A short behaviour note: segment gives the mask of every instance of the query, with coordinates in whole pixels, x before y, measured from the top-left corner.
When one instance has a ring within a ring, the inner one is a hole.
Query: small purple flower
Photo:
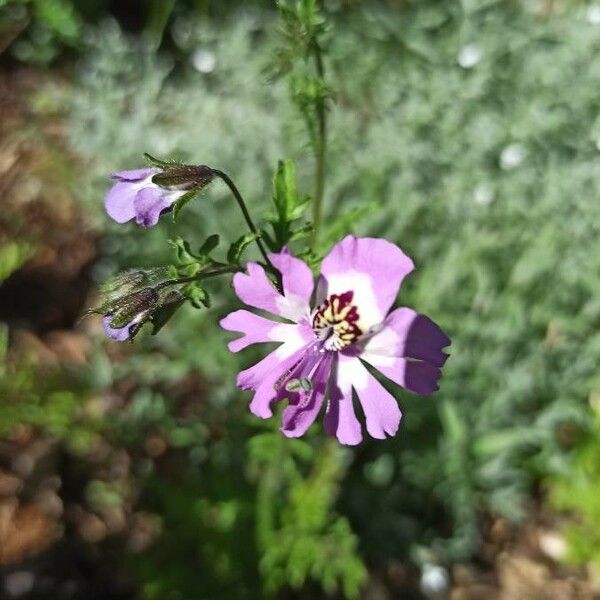
[[[135,328],[139,321],[137,317],[122,327],[115,328],[110,326],[112,315],[106,314],[102,319],[104,331],[106,335],[116,341],[127,341],[134,332]]]
[[[237,296],[248,305],[273,314],[288,321],[276,322],[245,310],[232,312],[220,322],[227,331],[241,332],[243,336],[229,343],[230,351],[237,352],[254,343],[281,342],[280,346],[254,366],[238,374],[237,386],[255,391],[250,407],[252,413],[262,418],[272,417],[271,403],[285,399],[289,400],[282,417],[282,431],[288,438],[304,435],[325,403],[324,427],[328,434],[335,435],[342,444],[357,445],[362,439],[361,426],[353,410],[352,389],[356,391],[366,418],[366,429],[372,437],[380,439],[395,435],[402,415],[395,400],[363,364],[368,363],[401,387],[423,396],[437,390],[442,367],[448,357],[443,350],[451,341],[433,321],[409,308],[401,307],[388,313],[396,298],[401,282],[414,268],[413,261],[395,245],[382,239],[347,237],[330,250],[323,261],[317,285],[315,307],[311,309],[314,281],[310,268],[286,250],[268,257],[282,276],[283,295],[277,291],[260,265],[249,262],[247,274],[237,273],[232,280]]]
[[[162,171],[157,168],[142,168],[114,173],[110,176],[116,182],[105,196],[105,207],[108,215],[118,223],[125,223],[133,218],[140,226],[149,227],[156,225],[162,213],[168,211],[173,204],[186,193],[186,190],[176,189],[171,190],[164,188],[153,182],[153,177]]]
[[[161,215],[169,211],[176,202],[187,194],[193,195],[208,185],[215,178],[215,171],[206,165],[188,165],[164,162],[162,167],[151,167],[112,173],[111,178],[116,182],[105,196],[105,208],[110,217],[119,223],[124,223],[134,218],[139,225],[146,227],[156,226]]]
[[[146,287],[131,292],[106,303],[103,308],[103,327],[106,335],[117,341],[124,341],[133,339],[143,324],[152,318],[155,312],[161,305],[160,296],[157,290],[151,287]],[[163,300],[163,305],[173,300],[168,294]],[[126,277],[122,277],[124,282],[130,275],[125,273]]]

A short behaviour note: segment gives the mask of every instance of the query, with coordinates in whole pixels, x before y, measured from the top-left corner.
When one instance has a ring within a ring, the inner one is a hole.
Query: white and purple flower
[[[150,167],[112,173],[111,178],[115,183],[105,196],[105,206],[107,214],[118,223],[124,223],[135,218],[136,223],[144,227],[150,227],[157,224],[161,215],[170,211],[174,204],[188,193],[202,189],[214,178],[214,172],[209,167],[202,165],[197,166],[173,164],[162,168]]]
[[[353,410],[352,389],[356,392],[365,415],[367,432],[377,439],[395,435],[402,415],[396,401],[367,369],[364,363],[369,364],[395,383],[412,392],[423,395],[435,392],[447,354],[442,351],[451,341],[433,321],[409,308],[401,307],[388,313],[396,298],[401,282],[414,268],[413,261],[395,245],[382,239],[347,236],[323,260],[312,309],[314,282],[311,270],[305,263],[285,250],[269,256],[271,262],[281,275],[283,295],[277,291],[260,265],[251,262],[247,266],[247,273],[237,273],[232,281],[238,297],[249,306],[268,312],[286,321],[275,321],[244,310],[233,311],[219,323],[225,330],[243,333],[241,337],[229,343],[230,351],[237,352],[254,343],[281,342],[280,346],[254,366],[238,374],[237,386],[255,391],[250,407],[252,413],[262,418],[272,417],[271,404],[287,398],[288,402],[282,417],[282,432],[289,437],[302,436],[314,421],[325,403],[324,428],[343,444],[356,445],[362,440],[361,426]]]

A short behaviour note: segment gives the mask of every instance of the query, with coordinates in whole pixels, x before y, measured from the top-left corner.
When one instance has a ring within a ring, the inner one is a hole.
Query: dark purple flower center
[[[339,351],[349,346],[362,334],[362,330],[357,325],[359,318],[357,307],[352,304],[353,292],[349,291],[340,294],[332,294],[313,312],[312,327],[318,339],[323,343],[323,347],[327,350]]]

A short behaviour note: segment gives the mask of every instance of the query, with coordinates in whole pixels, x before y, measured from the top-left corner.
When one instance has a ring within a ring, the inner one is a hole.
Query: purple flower
[[[139,322],[139,318],[136,318],[122,327],[111,327],[110,323],[113,315],[107,314],[102,319],[104,331],[107,336],[117,341],[124,341],[128,340],[135,330],[136,326]]]
[[[157,224],[161,213],[169,209],[173,203],[187,192],[183,190],[167,190],[152,182],[152,177],[161,171],[156,168],[143,168],[114,173],[110,176],[116,182],[106,195],[105,200],[105,207],[108,215],[118,223],[124,223],[134,218],[138,224],[147,228]]]
[[[451,341],[433,321],[409,308],[401,307],[388,313],[396,298],[401,282],[414,268],[413,262],[395,245],[382,239],[347,237],[331,249],[322,263],[314,308],[309,307],[315,284],[310,268],[287,251],[270,255],[270,261],[282,275],[283,295],[275,289],[262,267],[255,263],[248,263],[247,274],[237,273],[232,281],[238,297],[249,306],[271,313],[288,322],[274,321],[245,310],[232,312],[220,322],[227,331],[241,332],[243,336],[229,343],[230,350],[236,352],[254,343],[277,342],[282,344],[254,366],[238,374],[237,386],[255,391],[250,407],[252,413],[262,418],[272,417],[271,403],[287,398],[288,404],[283,412],[282,431],[288,438],[304,435],[325,403],[324,428],[343,444],[356,445],[362,440],[361,426],[353,410],[352,389],[356,391],[366,418],[366,429],[373,438],[382,439],[397,432],[402,415],[394,398],[365,367],[366,362],[397,384],[417,394],[426,395],[438,389],[438,380],[447,356],[442,350]]]
[[[132,340],[144,323],[151,319],[156,311],[161,305],[159,292],[151,287],[146,287],[124,295],[106,303],[103,307],[103,327],[106,335],[117,341]],[[162,300],[163,304],[173,301],[172,296],[168,295]],[[122,277],[123,281],[127,282],[127,277]]]

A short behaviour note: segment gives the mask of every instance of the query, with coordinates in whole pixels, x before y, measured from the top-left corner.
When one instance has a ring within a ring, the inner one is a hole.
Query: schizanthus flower
[[[106,282],[101,288],[102,302],[100,306],[88,312],[103,315],[103,326],[105,334],[116,341],[132,341],[144,324],[151,321],[157,331],[175,311],[183,302],[183,296],[178,286],[171,280],[169,268],[159,267],[148,269],[132,269],[120,273]]]
[[[103,326],[105,334],[116,341],[124,341],[133,339],[143,324],[151,318],[153,313],[159,305],[160,296],[158,292],[149,286],[116,299],[103,315]]]
[[[198,191],[207,185],[214,177],[213,171],[209,167],[203,166],[174,165],[162,168],[150,167],[112,173],[111,178],[116,182],[105,196],[105,207],[108,215],[118,223],[124,223],[134,218],[136,223],[144,227],[150,227],[156,225],[161,215],[169,211],[175,203],[188,193]]]
[[[270,260],[282,277],[283,295],[277,291],[260,265],[249,262],[247,274],[237,273],[232,281],[238,297],[249,306],[268,312],[288,322],[277,322],[245,310],[232,312],[220,322],[223,329],[244,334],[229,344],[230,351],[236,352],[254,343],[281,342],[280,346],[251,368],[238,374],[238,387],[255,391],[249,410],[263,419],[272,416],[271,404],[287,398],[288,404],[282,415],[282,432],[290,438],[303,435],[316,418],[325,402],[324,427],[343,444],[356,445],[362,440],[361,426],[353,410],[352,389],[356,391],[366,418],[366,429],[371,436],[379,439],[395,435],[402,415],[395,400],[368,370],[364,363],[369,364],[395,383],[417,394],[426,395],[438,389],[437,383],[447,356],[442,350],[451,341],[433,321],[409,308],[401,307],[388,313],[396,298],[401,282],[414,268],[413,261],[395,245],[382,239],[347,237],[330,250],[323,261],[315,295],[315,304],[311,310],[314,282],[310,267],[286,251],[270,255]]]

